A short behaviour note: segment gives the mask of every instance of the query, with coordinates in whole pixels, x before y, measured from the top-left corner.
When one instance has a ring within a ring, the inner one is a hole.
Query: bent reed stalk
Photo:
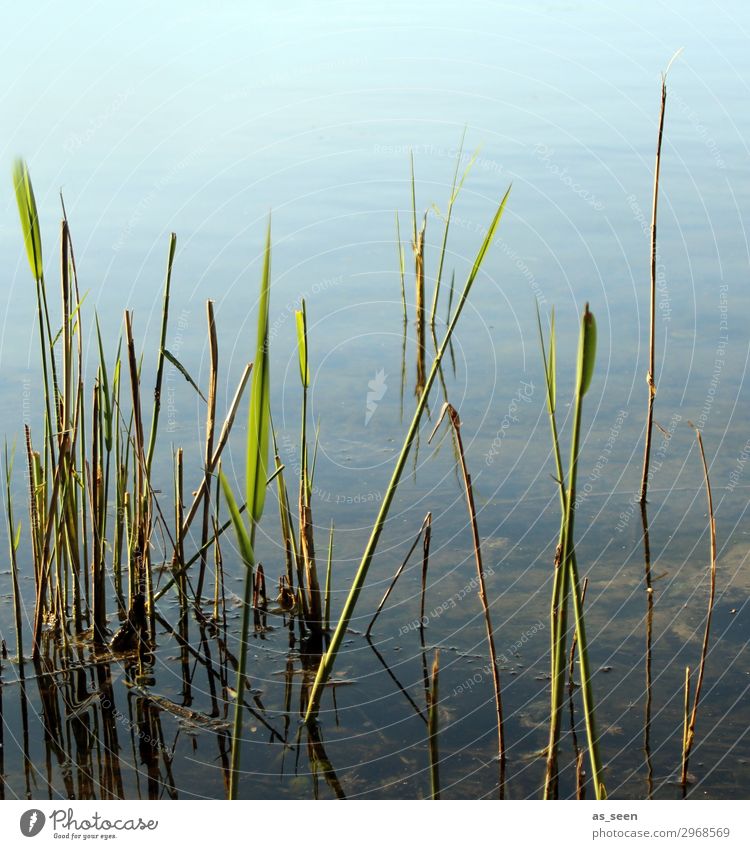
[[[710,586],[705,628],[701,652],[698,675],[692,708],[688,722],[686,713],[686,720],[683,738],[682,764],[680,781],[683,788],[687,785],[689,758],[694,744],[698,710],[704,679],[716,589],[717,550],[715,518],[709,472],[705,454],[701,432],[695,428],[697,442],[703,470],[709,520],[710,540]],[[690,691],[690,671],[689,666],[686,670],[685,685],[685,703],[687,708]]]

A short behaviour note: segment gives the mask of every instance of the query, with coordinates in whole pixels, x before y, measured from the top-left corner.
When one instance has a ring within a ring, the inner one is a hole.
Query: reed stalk
[[[17,550],[20,542],[21,524],[15,527],[11,489],[11,483],[15,450],[12,451],[9,458],[7,440],[4,445],[6,520],[7,524],[13,598],[14,620],[16,635],[16,651],[19,662],[23,662],[22,602],[19,585],[19,575],[17,559]]]
[[[151,426],[148,447],[145,457],[146,476],[150,476],[157,436],[159,417],[161,406],[161,394],[169,310],[172,271],[176,247],[176,236],[174,232],[170,234],[163,299],[161,328],[159,348],[157,358],[157,367],[154,394],[154,399]]]
[[[648,389],[646,428],[640,498],[640,503],[645,503],[647,498],[653,425],[653,414],[656,391],[655,374],[656,297],[657,279],[657,226],[660,168],[667,93],[666,80],[670,67],[681,51],[674,54],[662,75],[661,82],[661,97],[655,160],[652,199],[652,210],[650,234],[650,289],[649,366],[646,378]]]
[[[400,277],[401,299],[404,324],[408,321],[407,305],[406,301],[405,282],[405,255],[400,230],[400,224],[398,211],[397,210],[395,215],[396,223],[397,247]]]
[[[325,590],[324,609],[324,629],[327,633],[330,629],[330,607],[332,587],[332,570],[333,556],[334,534],[334,523],[331,521],[329,536],[328,552],[326,574]]]
[[[459,181],[459,172],[465,140],[466,129],[464,129],[459,146],[450,194],[444,219],[444,226],[441,250],[439,254],[439,259],[430,317],[430,323],[433,328],[435,324],[441,283],[444,266],[444,261],[447,251],[447,246],[453,208],[467,177],[477,158],[478,152],[477,150],[469,161]]]
[[[206,549],[208,541],[209,524],[211,505],[210,493],[213,470],[214,436],[216,412],[216,402],[218,375],[218,341],[212,301],[208,300],[206,304],[209,346],[209,384],[207,404],[204,461],[204,484],[203,513],[201,531],[201,548],[202,552],[195,595],[196,606],[200,609],[206,568]],[[182,566],[185,559],[179,561]]]

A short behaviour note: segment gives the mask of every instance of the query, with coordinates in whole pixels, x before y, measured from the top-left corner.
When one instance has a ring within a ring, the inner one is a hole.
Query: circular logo
[[[33,837],[38,835],[44,827],[45,821],[45,815],[41,810],[35,809],[30,809],[22,814],[20,821],[20,829],[22,834],[28,837]]]

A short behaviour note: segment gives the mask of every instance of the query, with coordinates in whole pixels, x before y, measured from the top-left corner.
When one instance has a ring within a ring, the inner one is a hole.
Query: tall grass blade
[[[28,261],[35,280],[40,283],[43,277],[42,244],[36,203],[28,169],[24,160],[16,159],[13,165],[13,182]]]
[[[268,342],[268,325],[270,285],[271,237],[271,223],[269,219],[265,246],[258,319],[256,354],[253,368],[248,420],[248,429],[246,449],[246,500],[251,521],[258,522],[261,517],[265,501],[269,446],[270,394],[270,376]]]

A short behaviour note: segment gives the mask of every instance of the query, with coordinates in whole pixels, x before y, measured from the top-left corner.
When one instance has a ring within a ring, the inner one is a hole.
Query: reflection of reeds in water
[[[686,668],[685,683],[685,718],[683,738],[681,776],[681,784],[684,789],[688,782],[688,768],[690,756],[694,745],[698,711],[705,673],[716,587],[716,560],[717,554],[715,521],[711,485],[701,432],[696,427],[696,437],[703,469],[709,521],[710,541],[710,553],[709,576],[710,583],[708,603],[700,660],[692,707],[688,716],[688,708],[690,692],[690,668]]]
[[[496,654],[494,635],[485,582],[485,577],[472,482],[466,463],[461,432],[461,425],[458,413],[450,404],[446,402],[439,418],[433,434],[446,414],[455,437],[469,516],[475,562],[477,571],[478,593],[482,607],[492,675],[494,693],[498,743],[498,764],[499,770],[498,787],[500,798],[504,796],[506,758],[500,676],[500,672]]]
[[[652,653],[653,631],[654,597],[651,562],[650,537],[646,502],[641,502],[641,511],[644,549],[645,583],[647,605],[646,612],[645,678],[645,699],[643,744],[646,766],[647,797],[651,798],[653,794],[653,767],[651,749],[652,695]]]
[[[439,721],[439,665],[440,651],[436,648],[429,681],[427,698],[428,712],[428,741],[430,772],[430,795],[433,800],[440,800],[440,780],[438,743]]]
[[[428,512],[410,548],[395,573],[375,611],[365,633],[368,638],[377,619],[382,611],[398,580],[401,576],[420,540],[423,539],[423,555],[421,607],[420,618],[424,617],[424,596],[426,572],[425,564],[429,554],[429,529],[431,525],[432,514]]]
[[[415,262],[415,270],[416,292],[415,300],[416,308],[416,376],[415,393],[418,398],[425,389],[426,349],[425,335],[426,323],[425,298],[425,237],[427,217],[426,213],[421,227],[416,234],[413,244],[413,250]]]

